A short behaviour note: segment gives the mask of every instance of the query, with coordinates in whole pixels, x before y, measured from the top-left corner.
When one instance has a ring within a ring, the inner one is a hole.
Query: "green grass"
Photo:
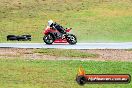
[[[75,57],[86,58],[91,57],[94,58],[99,56],[97,54],[93,54],[85,52],[83,52],[76,50],[60,49],[38,49],[34,51],[36,53],[40,53],[46,55],[56,56],[61,57]]]
[[[0,9],[0,38],[0,42],[6,42],[6,36],[9,34],[21,35],[22,34],[31,34],[33,38],[32,37],[32,42],[43,42],[42,38],[43,38],[42,30],[46,27],[48,19],[52,19],[63,25],[65,27],[72,27],[73,29],[73,33],[76,34],[79,42],[131,42],[132,40],[132,29],[131,31],[132,25],[132,4],[131,0],[124,0],[126,1],[120,0],[105,1],[99,0],[63,0],[59,2],[61,3],[57,3],[57,1],[49,0],[12,0],[14,1],[6,0],[1,0],[0,3],[1,8]]]
[[[126,51],[132,51],[132,49],[126,49]]]
[[[31,60],[27,60],[13,59],[15,60],[7,59],[0,59],[0,70],[1,68],[0,75],[0,88],[80,88],[80,85],[77,84],[75,80],[76,75],[78,71],[78,67],[79,68],[81,64],[86,71],[86,73],[91,74],[128,74],[132,75],[132,63],[130,62],[105,62],[87,61],[71,61],[73,60],[65,61],[49,61]],[[132,83],[128,83],[130,84],[87,84],[82,87],[84,88],[131,88],[132,84]]]

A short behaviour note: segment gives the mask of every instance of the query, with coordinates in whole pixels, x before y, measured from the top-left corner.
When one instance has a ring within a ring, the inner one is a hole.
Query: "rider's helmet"
[[[49,20],[48,23],[49,28],[53,23],[53,20]]]

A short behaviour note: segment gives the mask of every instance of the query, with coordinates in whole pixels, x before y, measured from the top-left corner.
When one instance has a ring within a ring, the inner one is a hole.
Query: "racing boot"
[[[65,39],[66,34],[62,34],[62,40]]]

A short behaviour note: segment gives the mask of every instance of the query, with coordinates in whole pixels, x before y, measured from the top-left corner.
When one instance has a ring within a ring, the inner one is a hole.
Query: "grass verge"
[[[50,18],[51,19],[61,24],[62,26],[67,27],[71,27],[73,28],[73,32],[77,37],[79,42],[128,42],[132,41],[132,30],[131,32],[132,24],[132,4],[131,0],[79,0],[59,0],[59,3],[55,0],[12,0],[14,1],[8,0],[0,0],[0,7],[1,5],[0,12],[0,29],[0,42],[7,42],[6,40],[6,36],[10,34],[19,35],[27,34],[31,34],[32,36],[32,41],[30,42],[43,42],[43,33],[42,35],[43,29],[47,26],[47,22]]]
[[[78,50],[74,50],[64,49],[38,49],[33,52],[38,53],[39,53],[47,55],[55,56],[64,57],[75,57],[86,58],[91,57],[94,58],[99,56],[97,54],[93,54],[85,52],[82,52]]]
[[[93,74],[128,74],[132,75],[132,62],[107,62],[89,61],[71,61],[73,60],[65,61],[50,61],[32,60],[27,60],[13,59],[15,60],[7,59],[0,59],[0,70],[1,68],[0,75],[0,88],[80,88],[80,86],[76,83],[75,78],[79,67],[81,64],[86,71],[86,73]],[[128,84],[87,84],[82,87],[84,88],[131,88],[132,84],[132,83]]]

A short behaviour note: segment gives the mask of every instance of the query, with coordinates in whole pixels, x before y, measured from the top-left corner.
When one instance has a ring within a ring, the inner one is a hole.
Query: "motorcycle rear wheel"
[[[54,39],[52,35],[50,34],[46,35],[43,37],[44,42],[49,45],[51,45],[54,41]]]

